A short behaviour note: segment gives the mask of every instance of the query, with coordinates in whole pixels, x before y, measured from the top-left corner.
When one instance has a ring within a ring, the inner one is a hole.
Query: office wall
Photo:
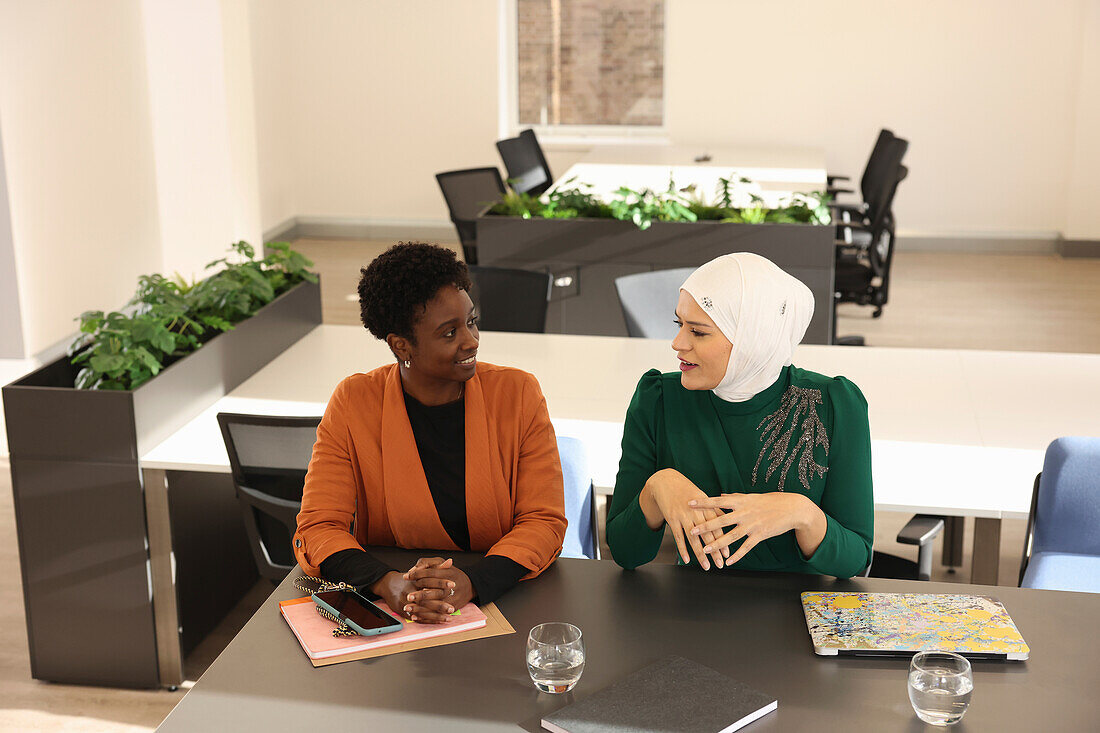
[[[178,272],[188,279],[205,276],[204,265],[224,255],[231,242],[242,239],[260,242],[258,181],[255,144],[248,7],[244,0],[191,0],[186,3],[168,3],[157,0],[141,2],[144,24],[161,236],[163,271]]]
[[[1045,3],[1040,0],[882,3],[878,0],[852,0],[841,8],[808,0],[777,3],[677,0],[668,3],[667,126],[673,143],[808,144],[825,148],[830,169],[859,176],[878,128],[888,125],[912,142],[907,162],[911,171],[896,204],[903,231],[944,236],[1051,236],[1067,227],[1071,163],[1096,135],[1073,125],[1092,108],[1078,105],[1097,85],[1081,93],[1085,15],[1095,12],[1097,0]],[[306,7],[288,1],[255,3],[252,12],[271,38],[282,33],[283,43],[257,44],[257,88],[267,90],[262,118],[293,105],[300,116],[288,136],[294,151],[279,154],[297,174],[281,208],[264,201],[265,228],[292,207],[299,215],[383,219],[447,219],[431,175],[449,167],[500,163],[492,144],[497,136],[497,3],[485,0],[474,4],[341,2]],[[551,164],[561,168],[584,153],[574,146],[551,152]],[[268,151],[280,137],[260,123],[261,150]],[[280,95],[272,94],[275,73],[287,80]],[[291,71],[280,70],[288,54],[294,61]]]
[[[1077,84],[1076,116],[1072,139],[1067,221],[1064,233],[1067,239],[1100,240],[1100,151],[1100,0],[1093,0],[1087,3],[1080,27],[1081,48],[1081,61]]]
[[[265,229],[279,224],[291,212],[304,217],[365,218],[393,221],[448,220],[433,174],[442,170],[491,164],[497,161],[497,6],[490,0],[456,3],[443,0],[410,3],[346,0],[316,4],[261,0],[253,4],[258,142],[264,179],[261,183]],[[292,167],[292,192],[286,192],[286,166]]]
[[[0,359],[22,359],[25,355],[22,328],[22,318],[11,225],[3,150],[3,132],[0,128]]]
[[[141,13],[138,3],[121,1],[96,3],[4,0],[0,5],[0,114],[11,216],[12,240],[18,281],[25,355],[34,354],[75,332],[74,317],[86,309],[117,307],[132,294],[137,275],[158,269],[161,263],[154,168]]]
[[[296,59],[293,43],[297,35],[288,12],[292,5],[281,0],[252,0],[249,4],[250,39],[253,73],[253,96],[255,108],[257,162],[261,220],[265,230],[278,225],[296,215],[295,186],[298,148],[295,144],[296,120],[299,115],[305,113],[295,101],[292,80]]]
[[[858,174],[879,127],[887,126],[911,142],[906,161],[910,171],[896,202],[897,217],[904,229],[925,232],[1054,232],[1064,228],[1081,37],[1079,31],[1084,2],[982,1],[960,3],[943,0],[897,3],[862,0],[846,3],[843,9],[806,0],[776,4],[727,3],[720,0],[689,0],[671,5],[668,54],[676,70],[668,86],[668,123],[676,139],[711,142],[723,136],[770,142],[801,140],[826,148],[830,169]],[[728,69],[729,86],[714,86],[699,70],[719,67],[717,55]]]

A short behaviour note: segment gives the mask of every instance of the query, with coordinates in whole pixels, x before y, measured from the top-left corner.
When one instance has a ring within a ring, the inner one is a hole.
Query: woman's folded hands
[[[453,566],[452,559],[435,558],[421,558],[405,573],[391,571],[370,587],[373,593],[381,597],[394,612],[419,623],[443,623],[456,610],[472,600],[473,590],[469,579],[464,572]]]
[[[413,620],[424,623],[443,623],[457,609],[472,601],[474,592],[470,579],[463,571],[453,566],[453,561],[449,558],[432,557],[420,559],[401,577],[413,587],[406,595],[405,609]]]
[[[693,534],[689,531],[696,526],[716,518],[720,511],[707,507],[691,507],[688,502],[710,498],[706,494],[680,472],[673,469],[664,469],[652,475],[643,488],[639,498],[639,504],[650,529],[659,529],[664,522],[671,530],[681,558],[685,564],[690,562],[692,552],[705,571],[710,569],[711,559],[719,569],[724,566],[728,551],[724,553],[716,545],[709,555],[704,549],[704,544],[713,545],[719,536],[711,532]]]

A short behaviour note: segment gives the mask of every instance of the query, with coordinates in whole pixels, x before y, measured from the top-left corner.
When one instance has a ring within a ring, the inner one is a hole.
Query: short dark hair
[[[380,255],[362,270],[358,288],[361,317],[364,326],[376,337],[383,340],[392,333],[414,342],[413,329],[425,306],[444,286],[451,285],[469,292],[471,284],[466,263],[457,260],[454,250],[423,242],[400,242]]]

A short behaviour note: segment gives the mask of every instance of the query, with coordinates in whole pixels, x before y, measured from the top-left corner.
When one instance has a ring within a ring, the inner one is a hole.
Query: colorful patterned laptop
[[[816,653],[820,655],[889,656],[909,655],[924,649],[951,650],[968,658],[1022,660],[1028,659],[1029,649],[1003,605],[990,597],[958,594],[910,594],[831,592],[811,591],[800,594],[807,624]]]

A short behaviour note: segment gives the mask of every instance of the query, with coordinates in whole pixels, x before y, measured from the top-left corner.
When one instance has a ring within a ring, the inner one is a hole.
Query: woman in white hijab
[[[651,561],[658,553],[666,525],[672,530],[683,563],[756,570],[807,572],[849,577],[862,572],[870,562],[873,531],[870,444],[866,401],[856,385],[842,377],[831,378],[792,366],[793,351],[805,333],[815,306],[809,288],[760,255],[737,253],[720,257],[698,268],[682,285],[675,315],[680,330],[672,344],[681,364],[679,373],[647,372],[640,380],[625,419],[622,456],[608,519],[607,538],[614,559],[628,570]]]

